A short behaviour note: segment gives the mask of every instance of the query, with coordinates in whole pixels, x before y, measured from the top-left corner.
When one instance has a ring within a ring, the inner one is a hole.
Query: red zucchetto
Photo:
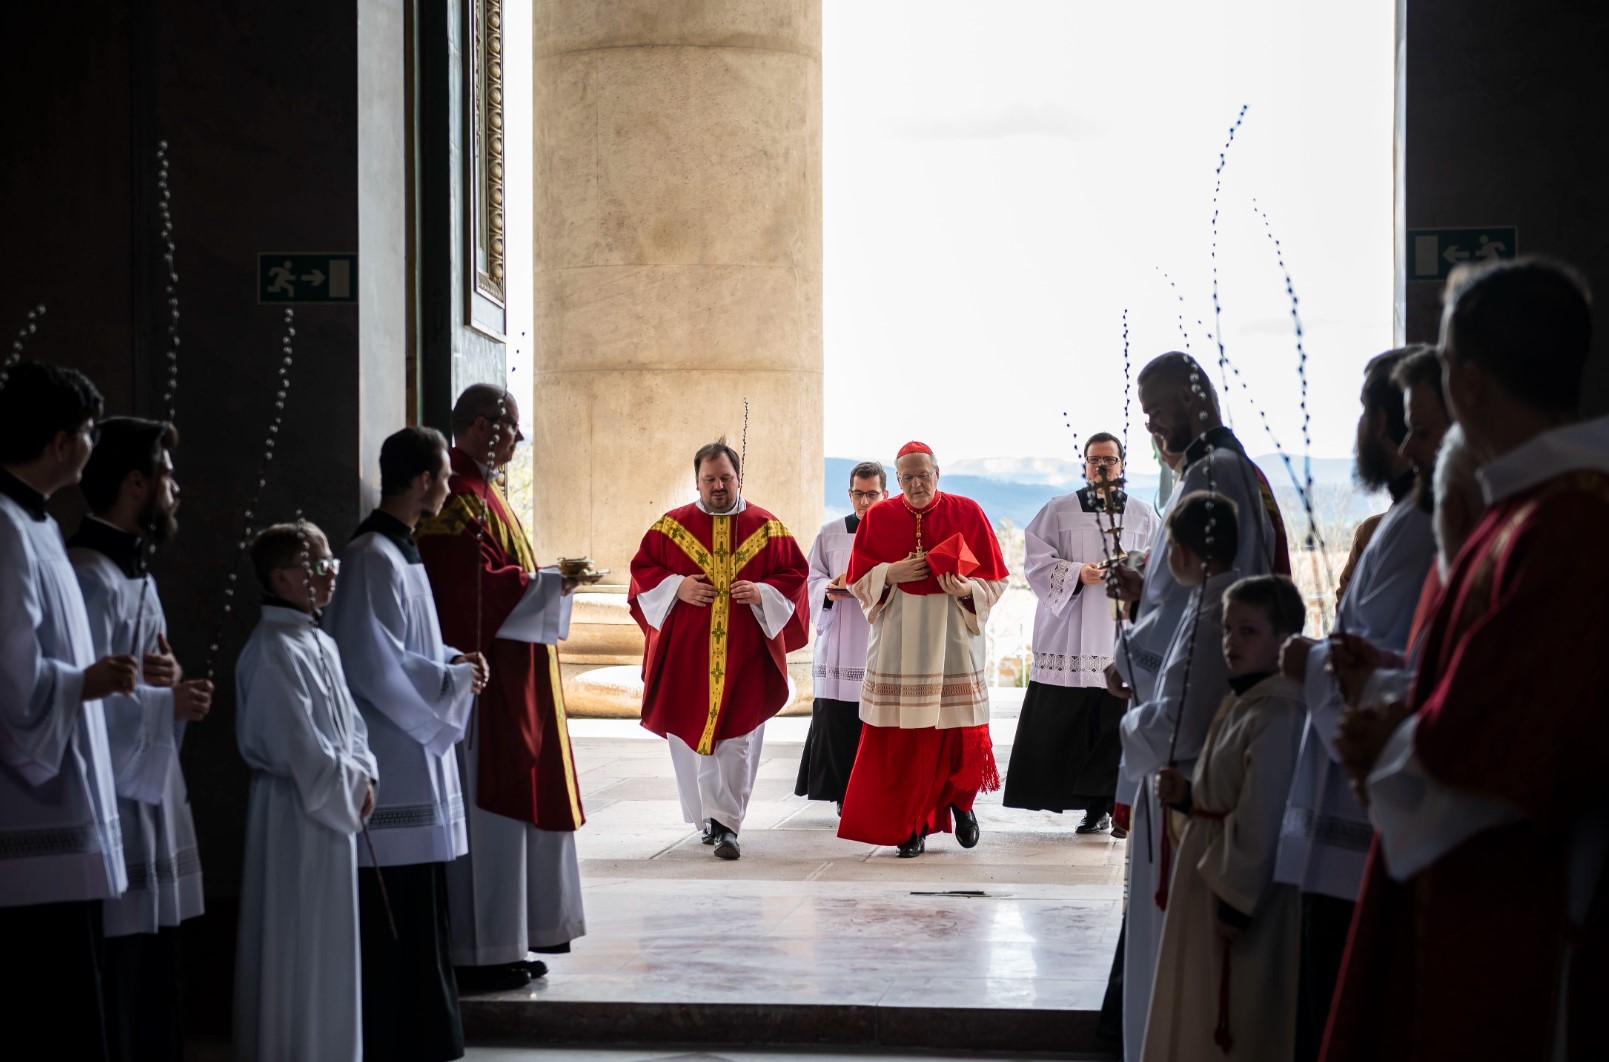
[[[896,456],[898,458],[914,453],[918,453],[925,454],[931,457],[934,456],[933,450],[926,444],[915,440],[906,443],[900,448]]]

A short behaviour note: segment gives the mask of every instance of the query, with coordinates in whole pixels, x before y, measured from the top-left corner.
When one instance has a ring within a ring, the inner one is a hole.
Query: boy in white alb
[[[1300,897],[1295,887],[1274,882],[1275,859],[1288,791],[1306,719],[1301,685],[1278,673],[1280,646],[1287,637],[1300,634],[1306,610],[1301,593],[1287,577],[1268,575],[1237,581],[1224,592],[1221,631],[1202,630],[1198,650],[1222,654],[1232,691],[1218,709],[1192,774],[1169,766],[1158,772],[1155,789],[1160,803],[1189,818],[1180,843],[1164,921],[1142,1057],[1157,1060],[1288,1060],[1295,1044]]]
[[[356,1061],[362,1058],[356,838],[373,808],[378,771],[367,745],[366,727],[351,698],[334,640],[316,627],[316,613],[331,600],[337,567],[322,531],[310,523],[274,525],[260,533],[251,545],[252,562],[266,595],[260,619],[237,662],[237,743],[252,770],[237,944],[234,1013],[234,1056],[243,1062]]]

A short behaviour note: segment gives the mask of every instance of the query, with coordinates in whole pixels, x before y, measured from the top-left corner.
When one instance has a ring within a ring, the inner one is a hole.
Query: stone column
[[[606,0],[596,3],[539,2],[534,13],[535,370],[533,383],[534,533],[539,555],[591,555],[617,589],[583,597],[566,656],[573,666],[634,663],[642,645],[622,607],[627,565],[645,529],[660,513],[693,497],[691,455],[698,446],[723,434],[738,446],[746,395],[751,407],[745,494],[780,517],[808,546],[822,513],[821,166],[820,1],[810,0]]]

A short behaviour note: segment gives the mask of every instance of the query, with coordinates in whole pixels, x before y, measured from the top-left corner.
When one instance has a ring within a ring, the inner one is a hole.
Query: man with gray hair
[[[802,756],[794,794],[816,800],[834,800],[841,815],[843,798],[862,734],[859,705],[870,628],[844,582],[857,529],[869,508],[887,497],[885,468],[877,461],[863,461],[851,469],[848,492],[853,509],[849,515],[828,521],[820,530],[809,554],[808,596],[816,634],[812,667],[814,700],[811,721]]]
[[[526,952],[564,953],[585,930],[574,834],[584,821],[555,644],[568,634],[570,593],[577,583],[538,565],[529,537],[500,487],[500,475],[522,438],[517,401],[504,388],[478,383],[466,389],[455,406],[447,499],[436,516],[421,519],[415,536],[440,617],[442,640],[466,653],[483,653],[489,672],[458,749],[467,807],[469,853],[449,864],[447,879],[453,957],[461,987],[472,989],[516,988],[546,973],[546,965]],[[515,610],[532,621],[519,635],[502,633]],[[525,637],[539,627],[540,639]]]

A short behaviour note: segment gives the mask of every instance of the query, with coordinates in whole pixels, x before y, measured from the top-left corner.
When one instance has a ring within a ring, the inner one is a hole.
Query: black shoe
[[[716,830],[714,820],[706,820],[705,826],[701,833],[701,843],[707,845],[711,845],[715,844]]]
[[[1114,825],[1111,830],[1111,838],[1118,840],[1123,840],[1127,838],[1130,832],[1127,829]]]
[[[548,971],[546,963],[542,961],[529,958],[515,965],[523,968],[528,974],[531,981],[544,977]]]
[[[971,849],[978,844],[980,837],[980,828],[975,812],[971,810],[965,811],[952,807],[955,820],[954,831],[955,837],[962,848]]]
[[[897,851],[898,858],[913,858],[925,852],[925,836],[920,833],[913,833],[910,839],[898,846]]]
[[[531,974],[524,962],[500,965],[455,967],[455,977],[460,990],[471,992],[497,992],[514,990],[527,986],[531,980]]]
[[[843,801],[835,801],[835,805],[837,817],[841,818],[843,813]]]
[[[1090,814],[1086,813],[1074,831],[1078,834],[1090,834],[1107,832],[1112,829],[1112,821],[1109,815],[1104,814],[1094,819]]]
[[[714,842],[714,856],[724,860],[738,860],[741,856],[741,850],[736,834],[729,830],[723,830],[716,835]]]

